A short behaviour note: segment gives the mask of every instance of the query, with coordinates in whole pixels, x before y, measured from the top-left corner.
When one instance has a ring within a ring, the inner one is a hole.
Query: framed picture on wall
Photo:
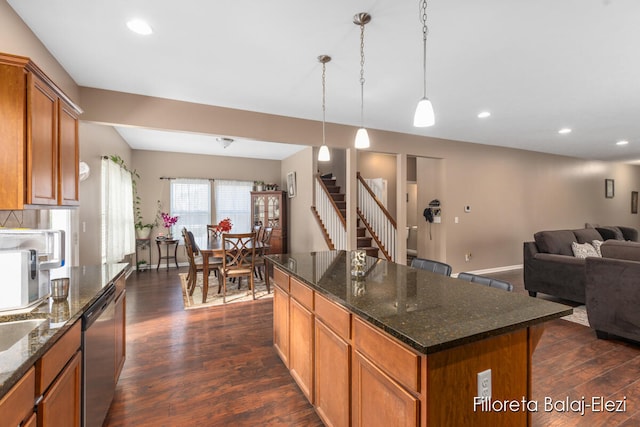
[[[614,180],[612,179],[605,179],[605,197],[608,198],[613,198],[614,196]]]
[[[296,173],[294,172],[289,172],[287,175],[287,184],[288,194],[289,198],[295,197],[296,193]]]
[[[632,191],[631,194],[631,213],[633,214],[637,214],[638,212],[638,192],[636,191]]]

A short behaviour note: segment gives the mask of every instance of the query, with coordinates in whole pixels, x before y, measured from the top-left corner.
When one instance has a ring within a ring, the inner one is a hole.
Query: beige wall
[[[41,68],[60,88],[67,95],[77,104],[79,100],[79,88],[71,77],[50,53],[33,33],[9,5],[5,0],[0,0],[0,52],[12,54],[31,58],[33,62]]]
[[[79,232],[79,242],[80,250],[79,259],[81,265],[99,264],[101,260],[101,156],[119,155],[127,165],[131,165],[131,155],[132,151],[128,145],[112,127],[104,126],[81,122],[79,127],[80,139],[80,159],[90,166],[90,175],[88,179],[80,183]]]
[[[289,172],[296,172],[297,191],[296,196],[288,199],[288,241],[290,253],[328,250],[319,227],[311,215],[310,207],[313,205],[315,160],[317,151],[309,147],[282,161],[281,178],[284,183]]]

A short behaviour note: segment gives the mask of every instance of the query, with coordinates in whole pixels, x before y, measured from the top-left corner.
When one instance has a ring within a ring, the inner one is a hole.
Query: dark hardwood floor
[[[255,426],[270,425],[293,426],[318,426],[322,424],[275,353],[272,346],[272,301],[232,304],[224,307],[184,311],[179,280],[176,269],[168,271],[133,273],[127,281],[127,358],[105,426]],[[562,320],[549,321],[533,358],[533,400],[538,401],[538,412],[533,414],[533,426],[640,426],[640,346],[615,340],[605,341],[597,339],[590,328]],[[626,413],[587,413],[583,416],[575,412],[545,411],[544,403],[546,396],[554,401],[581,400],[583,396],[589,403],[594,395],[613,400],[626,399]],[[516,292],[524,292],[521,270],[493,275],[513,282]]]

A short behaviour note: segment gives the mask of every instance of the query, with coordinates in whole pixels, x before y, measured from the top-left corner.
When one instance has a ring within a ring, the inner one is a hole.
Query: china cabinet
[[[252,216],[253,226],[271,227],[273,230],[270,241],[271,246],[269,252],[271,254],[286,253],[288,249],[287,241],[286,192],[282,191],[258,191],[251,192]]]

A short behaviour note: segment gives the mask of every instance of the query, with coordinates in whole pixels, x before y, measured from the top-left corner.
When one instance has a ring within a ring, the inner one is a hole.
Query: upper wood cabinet
[[[0,209],[23,209],[30,206],[47,206],[56,205],[73,206],[79,204],[78,190],[79,158],[78,117],[81,111],[29,58],[0,53],[0,140],[2,144],[0,155],[0,178],[4,184],[0,189]]]
[[[257,191],[251,192],[252,208],[252,216],[253,225],[260,225],[264,227],[271,227],[273,230],[271,237],[269,254],[274,254],[287,253],[288,248],[287,241],[287,219],[286,192],[282,191]]]

